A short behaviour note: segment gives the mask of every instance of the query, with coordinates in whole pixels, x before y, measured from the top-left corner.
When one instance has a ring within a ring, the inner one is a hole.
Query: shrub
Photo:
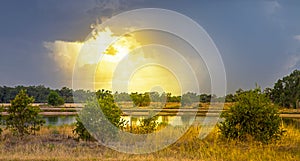
[[[137,133],[142,134],[146,134],[151,133],[155,131],[159,124],[157,121],[158,116],[155,116],[147,118],[138,120],[140,121],[140,125],[137,128]]]
[[[21,90],[17,96],[11,102],[11,106],[9,106],[7,110],[8,114],[6,121],[6,124],[7,128],[14,132],[14,134],[16,134],[20,136],[22,136],[26,134],[31,134],[36,132],[34,131],[39,131],[41,126],[45,123],[45,122],[39,114],[41,108],[32,106],[30,105],[34,102],[34,98],[27,95],[25,90]]]
[[[73,131],[74,134],[78,135],[78,139],[87,140],[92,140],[96,139],[101,142],[110,141],[109,139],[114,139],[118,132],[118,128],[124,127],[124,121],[120,119],[122,111],[118,108],[114,102],[111,92],[102,90],[97,92],[97,99],[93,99],[89,100],[76,119],[77,121],[75,125],[75,129]]]
[[[224,112],[221,117],[225,118],[225,121],[221,122],[219,126],[220,131],[223,136],[227,138],[233,139],[246,140],[249,138],[265,143],[266,143],[273,139],[279,139],[285,131],[281,129],[281,120],[278,114],[278,109],[274,106],[266,95],[262,93],[260,89],[256,88],[258,89],[243,92],[238,95],[236,104],[231,107],[228,111]]]
[[[47,101],[48,99],[48,104],[52,106],[54,106],[63,105],[64,103],[64,99],[61,97],[60,97],[58,93],[54,91],[51,91],[49,95],[48,96]]]
[[[95,140],[88,131],[83,124],[79,117],[76,117],[75,129],[74,127],[73,132],[73,133],[77,135],[78,137],[75,139],[80,140],[80,139],[86,141],[91,141]]]
[[[149,106],[151,101],[150,94],[146,92],[147,93],[142,94],[138,94],[137,92],[135,93],[131,93],[130,96],[135,106],[141,107],[144,106]]]

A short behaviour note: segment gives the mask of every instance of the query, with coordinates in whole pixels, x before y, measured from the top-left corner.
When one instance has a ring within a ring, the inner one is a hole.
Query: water
[[[157,120],[159,122],[164,122],[170,124],[168,125],[177,126],[194,122],[198,123],[201,125],[205,117],[201,116],[196,117],[195,119],[187,117],[175,116],[159,116]],[[46,122],[45,124],[48,125],[57,126],[66,125],[70,125],[76,122],[76,116],[45,116],[44,118]],[[283,121],[285,125],[291,125],[300,130],[300,119],[283,118]],[[126,120],[129,125],[138,125],[140,119],[143,119],[143,117],[137,117],[123,116],[122,119]]]
[[[70,125],[76,122],[76,116],[44,116],[45,121],[45,125],[59,126],[64,125]]]
[[[172,126],[180,126],[185,124],[185,125],[195,122],[193,123],[197,123],[201,124],[203,122],[204,118],[203,116],[199,116],[195,118],[184,116],[158,116],[157,121],[158,122],[163,123],[161,122],[167,123]],[[76,122],[76,116],[45,116],[44,118],[46,122],[45,125],[59,126],[64,125],[70,125]],[[122,116],[121,119],[123,119],[130,125],[139,125],[141,119],[146,118],[144,117],[138,117]]]

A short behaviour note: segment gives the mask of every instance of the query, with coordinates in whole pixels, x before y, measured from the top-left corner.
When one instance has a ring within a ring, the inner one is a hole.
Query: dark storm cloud
[[[47,50],[44,46],[44,42],[53,42],[57,40],[72,42],[83,41],[90,32],[90,24],[95,23],[96,19],[107,18],[127,10],[144,7],[169,9],[174,10],[191,18],[198,23],[206,30],[213,40],[220,51],[225,65],[227,76],[229,92],[233,92],[239,88],[253,88],[256,81],[261,87],[272,86],[275,81],[300,66],[300,42],[298,38],[300,37],[300,23],[299,19],[300,11],[300,1],[295,0],[287,1],[274,0],[260,1],[256,0],[250,1],[205,1],[159,0],[83,0],[28,0],[24,1],[18,0],[2,0],[0,7],[0,73],[2,77],[0,80],[0,85],[14,86],[20,84],[44,84],[52,87],[59,88],[65,85],[69,80],[63,77],[59,71],[57,66],[49,56]]]
[[[94,3],[94,7],[91,7],[93,8],[87,10],[87,14],[91,16],[93,18],[108,18],[112,17],[112,16],[122,12],[128,10],[135,8],[145,0],[95,0]],[[101,22],[101,19],[100,20]]]

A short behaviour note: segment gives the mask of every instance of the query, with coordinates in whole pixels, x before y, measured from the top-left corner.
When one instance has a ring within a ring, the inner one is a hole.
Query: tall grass
[[[281,140],[267,144],[263,144],[253,141],[243,142],[225,139],[220,137],[217,129],[210,133],[206,138],[202,140],[198,138],[198,135],[200,128],[196,126],[189,129],[185,135],[181,137],[178,141],[171,145],[167,148],[157,152],[149,154],[137,155],[121,153],[110,149],[93,142],[74,141],[72,132],[73,126],[50,127],[52,126],[44,127],[36,136],[29,136],[22,140],[20,140],[12,135],[7,131],[5,131],[1,138],[0,145],[0,160],[85,160],[155,160],[187,160],[231,161],[239,161],[256,160],[254,161],[280,160],[289,161],[300,160],[300,130],[295,128],[291,125],[284,127],[287,131]]]

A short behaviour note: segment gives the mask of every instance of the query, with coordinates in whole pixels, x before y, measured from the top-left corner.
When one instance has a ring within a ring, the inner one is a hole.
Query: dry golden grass
[[[86,142],[82,141],[78,142],[73,139],[72,126],[63,126],[59,127],[43,127],[41,131],[34,136],[28,136],[21,140],[11,135],[7,130],[2,135],[0,143],[0,160],[69,160],[67,161],[76,160],[140,160],[150,160],[148,161],[161,160],[169,161],[174,160],[184,160],[188,161],[192,160],[225,161],[246,161],[251,160],[255,161],[278,160],[291,161],[300,160],[300,130],[290,126],[286,127],[287,131],[284,137],[279,141],[265,145],[255,142],[245,142],[225,140],[220,137],[216,128],[213,132],[211,132],[204,140],[198,139],[199,127],[193,127],[182,137],[178,141],[167,148],[157,152],[149,154],[139,155],[128,154],[117,152],[92,142]]]

